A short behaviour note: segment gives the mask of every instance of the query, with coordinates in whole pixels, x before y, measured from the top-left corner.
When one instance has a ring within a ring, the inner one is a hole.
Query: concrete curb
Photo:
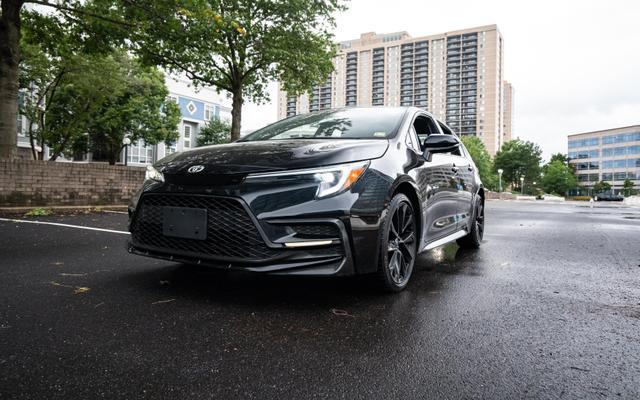
[[[116,211],[126,213],[128,206],[126,205],[106,205],[104,206],[52,206],[10,207],[0,207],[0,214],[9,215],[22,215],[36,208],[40,208],[52,211],[54,213],[68,213],[83,212]]]

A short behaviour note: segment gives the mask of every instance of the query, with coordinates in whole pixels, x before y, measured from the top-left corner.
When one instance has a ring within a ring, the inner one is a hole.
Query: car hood
[[[368,140],[358,139],[354,140],[344,139],[337,140],[319,139],[315,140],[299,139],[297,140],[282,140],[241,142],[203,147],[168,156],[154,165],[165,174],[174,175],[180,175],[187,174],[190,167],[200,165],[204,167],[197,175],[243,174],[315,167],[378,158],[385,154],[389,141],[380,139]]]

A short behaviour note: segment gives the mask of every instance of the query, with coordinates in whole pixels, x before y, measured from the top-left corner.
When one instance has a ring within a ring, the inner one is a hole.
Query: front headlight
[[[284,182],[301,180],[300,181],[312,180],[317,183],[318,187],[316,194],[317,199],[337,194],[345,191],[355,184],[358,179],[363,175],[369,165],[369,161],[359,162],[318,168],[299,170],[294,170],[252,174],[248,175],[246,180],[256,182],[263,181],[267,182],[280,181]]]
[[[146,169],[145,177],[145,181],[154,180],[152,181],[160,182],[164,182],[164,177],[162,173],[152,166],[148,165]]]

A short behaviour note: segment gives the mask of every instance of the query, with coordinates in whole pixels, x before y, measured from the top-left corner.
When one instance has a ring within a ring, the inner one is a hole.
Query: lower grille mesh
[[[169,250],[176,250],[208,256],[250,260],[263,260],[279,255],[279,251],[268,247],[264,242],[252,220],[241,203],[237,200],[229,198],[178,194],[147,194],[141,198],[136,216],[132,225],[132,239],[135,246],[149,246]],[[208,220],[207,227],[207,240],[184,239],[164,236],[162,226],[164,206],[179,207],[200,208],[207,209]]]
[[[296,233],[298,237],[313,238],[333,238],[340,239],[340,233],[338,227],[332,224],[308,224],[306,225],[290,225],[291,229]]]

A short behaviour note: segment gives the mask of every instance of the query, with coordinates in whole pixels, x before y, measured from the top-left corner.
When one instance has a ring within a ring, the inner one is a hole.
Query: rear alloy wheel
[[[484,204],[482,200],[479,196],[476,196],[473,218],[470,232],[465,236],[457,240],[459,247],[475,249],[479,248],[483,239],[484,229]]]
[[[378,281],[387,291],[398,292],[405,288],[411,276],[415,261],[418,241],[415,216],[413,208],[408,198],[402,194],[397,194],[392,200],[388,208],[388,213],[383,226],[382,234],[379,241],[380,251],[378,274]]]

